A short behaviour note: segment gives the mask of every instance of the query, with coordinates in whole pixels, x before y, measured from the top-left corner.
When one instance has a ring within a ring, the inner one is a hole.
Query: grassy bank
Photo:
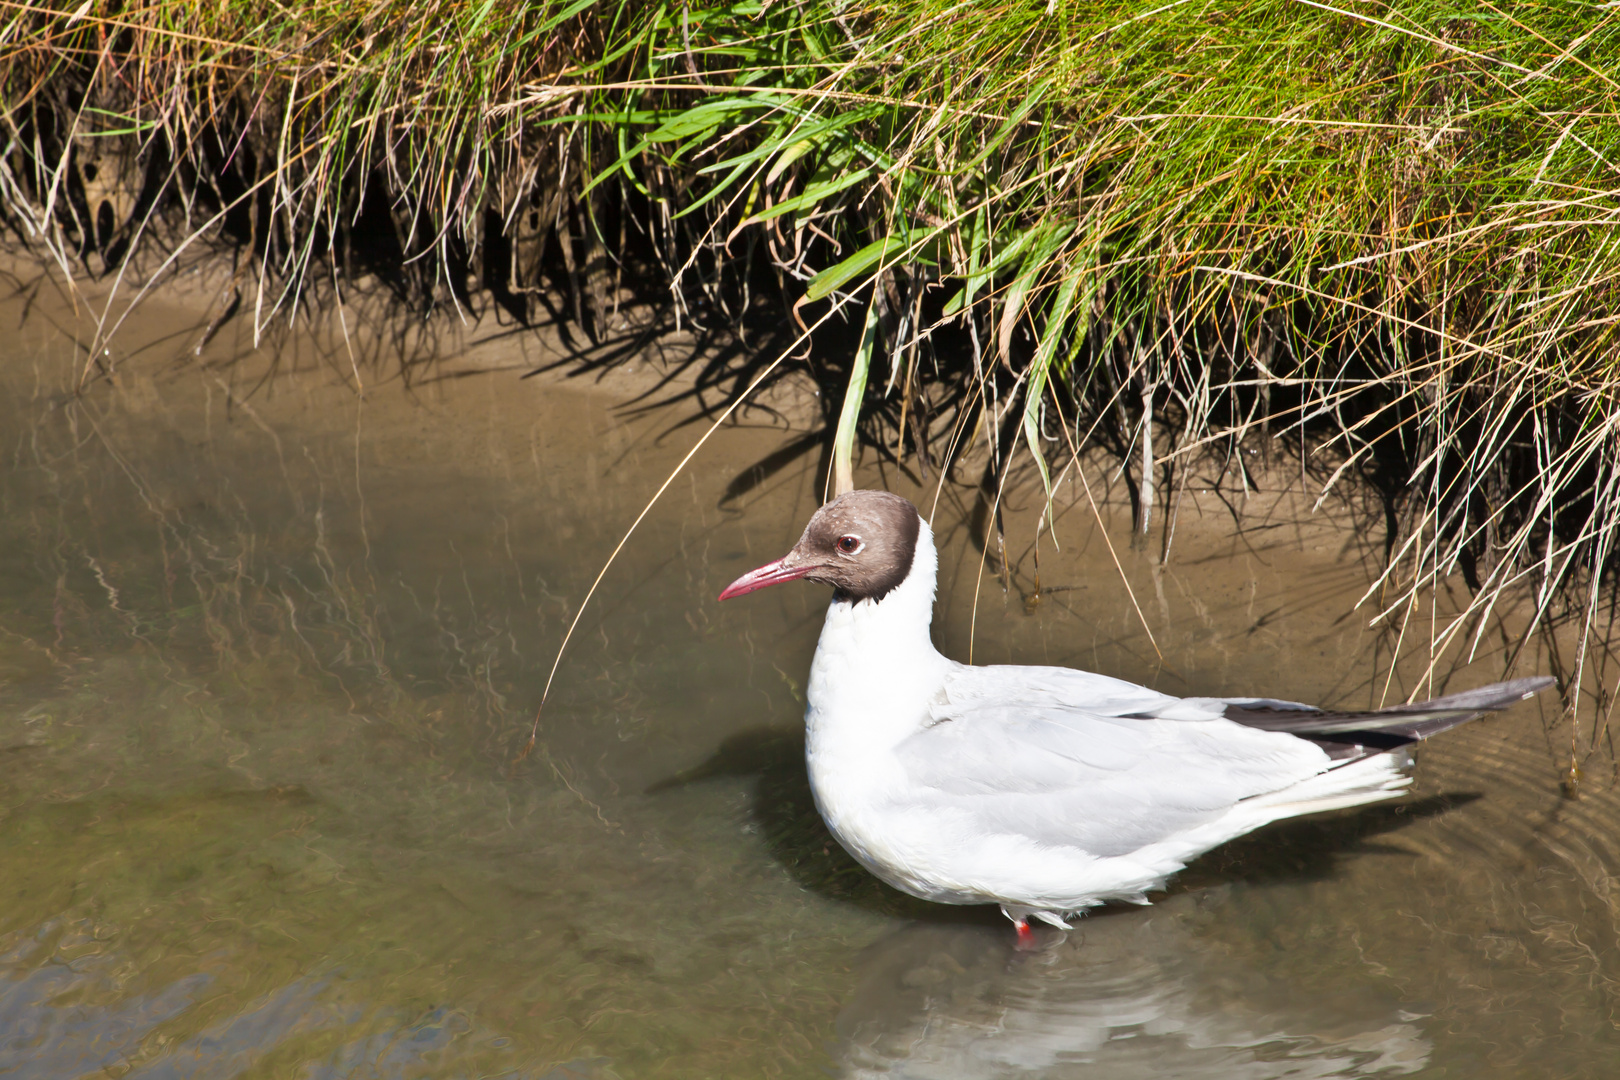
[[[1433,631],[1444,643],[1486,633],[1492,604],[1526,592],[1548,620],[1576,618],[1601,631],[1620,513],[1615,414],[1617,115],[1616,12],[1588,4],[1238,2],[765,4],[397,2],[9,4],[0,14],[0,81],[6,101],[1,193],[11,234],[71,268],[119,274],[133,252],[158,281],[191,236],[236,248],[242,316],[266,321],[369,270],[417,308],[494,306],[520,318],[561,317],[598,340],[611,334],[623,292],[648,288],[682,324],[741,330],[770,359],[811,326],[809,358],[835,397],[853,388],[841,432],[911,468],[954,469],[973,446],[974,475],[991,507],[1013,468],[1032,468],[1049,483],[1079,445],[1102,440],[1126,463],[1142,533],[1168,526],[1182,484],[1251,484],[1240,448],[1295,454],[1328,492],[1353,478],[1376,493],[1389,555],[1373,608],[1403,627],[1424,587],[1460,573],[1478,597],[1468,616]]]

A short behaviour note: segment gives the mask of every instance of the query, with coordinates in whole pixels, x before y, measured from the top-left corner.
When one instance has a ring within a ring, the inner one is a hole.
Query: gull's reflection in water
[[[1229,1080],[1406,1075],[1425,1066],[1431,1048],[1408,1012],[1365,987],[1289,987],[1197,934],[1199,897],[1180,894],[1149,910],[1094,914],[1063,938],[1054,932],[1042,952],[1017,953],[1010,928],[990,926],[913,924],[879,941],[861,958],[861,983],[838,1019],[844,1077],[966,1078],[1167,1076]]]

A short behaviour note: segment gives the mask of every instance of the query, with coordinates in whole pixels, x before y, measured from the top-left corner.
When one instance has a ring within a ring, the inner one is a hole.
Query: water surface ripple
[[[1617,811],[1612,779],[1595,769],[1576,800],[1558,789],[1567,730],[1552,699],[1476,725],[1426,747],[1410,801],[1277,826],[1206,856],[1151,907],[1103,911],[1025,955],[995,911],[936,908],[895,895],[852,866],[821,829],[803,780],[800,694],[825,595],[783,588],[722,609],[712,598],[738,572],[783,552],[816,499],[813,454],[724,503],[730,481],[793,436],[769,424],[729,430],[651,518],[585,619],[530,758],[516,761],[557,642],[603,555],[695,435],[664,414],[628,419],[616,409],[639,385],[526,380],[504,370],[409,389],[383,381],[360,397],[329,346],[284,344],[275,369],[245,341],[215,343],[235,363],[172,363],[186,316],[154,310],[116,378],[76,398],[72,306],[9,302],[0,312],[19,329],[0,383],[0,1077],[401,1077],[602,1078],[747,1076],[1070,1077],[1609,1076],[1618,1060]],[[1042,553],[1039,598],[1024,554],[1008,595],[989,573],[972,613],[979,562],[966,495],[948,488],[935,518],[946,558],[936,636],[949,653],[978,660],[1078,664],[1184,693],[1259,693],[1352,705],[1378,700],[1396,648],[1394,697],[1416,685],[1427,654],[1351,612],[1378,546],[1327,509],[1257,491],[1235,530],[1230,491],[1189,493],[1168,567],[1126,543],[1122,496],[1108,503],[1117,546],[1167,660],[1156,660],[1079,491],[1063,488],[1059,541]],[[1454,689],[1496,678],[1503,648],[1488,639],[1475,665],[1446,668]],[[1033,536],[1034,498],[1014,496],[1008,537]],[[932,503],[933,491],[872,467],[862,478]]]

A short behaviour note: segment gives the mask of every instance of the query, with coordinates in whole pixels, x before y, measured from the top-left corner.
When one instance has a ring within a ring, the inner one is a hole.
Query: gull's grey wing
[[[906,797],[923,807],[968,814],[984,834],[1017,834],[1044,844],[1076,847],[1098,856],[1125,854],[1215,819],[1244,799],[1278,790],[1323,771],[1330,764],[1324,751],[1292,735],[1248,728],[1222,717],[1223,704],[1182,709],[1176,718],[1142,715],[1147,709],[1175,713],[1183,701],[1128,683],[1063,668],[961,668],[949,678],[930,709],[934,724],[901,743],[895,750],[913,783]]]
[[[1011,705],[1066,708],[1079,707],[1097,715],[1114,716],[1134,715],[1172,708],[1184,700],[1115,678],[1074,669],[1057,667],[996,665],[988,666],[958,665],[946,680],[934,704],[936,720],[944,713],[984,705]],[[1204,712],[1203,719],[1221,715],[1219,709]]]

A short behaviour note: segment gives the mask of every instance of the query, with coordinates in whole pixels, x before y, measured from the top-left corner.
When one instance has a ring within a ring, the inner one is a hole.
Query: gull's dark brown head
[[[912,567],[920,530],[920,517],[914,506],[902,497],[884,491],[864,490],[848,492],[823,506],[812,517],[798,543],[786,556],[740,577],[720,594],[721,601],[781,582],[802,579],[832,585],[841,600],[880,600],[907,578]]]

